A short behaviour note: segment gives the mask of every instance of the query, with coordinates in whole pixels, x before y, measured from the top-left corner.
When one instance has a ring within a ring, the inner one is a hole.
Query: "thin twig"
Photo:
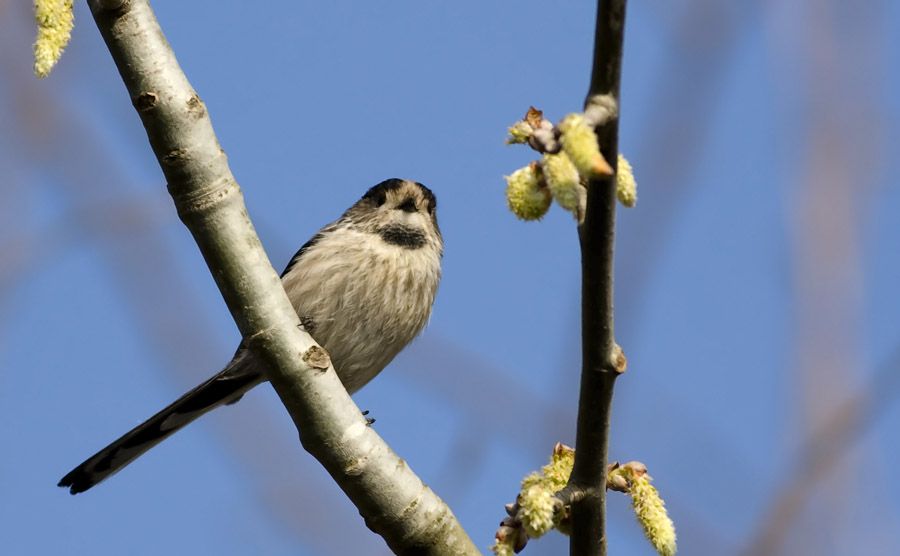
[[[146,0],[127,1],[108,11],[100,0],[89,0],[93,15],[144,125],[179,214],[196,241],[243,336],[267,364],[268,376],[299,430],[303,446],[317,458],[357,507],[370,529],[381,535],[394,552],[424,554],[479,554],[475,547],[447,506],[409,468],[369,426],[349,396],[328,361],[314,355],[325,353],[303,330],[248,217],[243,198],[216,137],[204,105],[183,74]],[[315,501],[298,502],[313,506]]]
[[[615,231],[615,176],[593,178],[588,185],[587,209],[584,222],[579,228],[582,258],[582,368],[577,425],[575,462],[568,487],[583,491],[584,496],[572,504],[572,532],[570,544],[570,555],[606,555],[605,514],[606,474],[608,455],[609,423],[614,381],[624,368],[624,358],[617,354],[613,325],[613,262]],[[599,95],[610,95],[619,105],[619,96],[626,0],[598,0],[592,75],[586,107]],[[596,131],[603,156],[615,168],[618,156],[618,116],[598,126]]]

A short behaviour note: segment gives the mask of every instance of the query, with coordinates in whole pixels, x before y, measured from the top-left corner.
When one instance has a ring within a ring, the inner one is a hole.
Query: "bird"
[[[427,325],[440,280],[443,240],[437,221],[435,196],[428,187],[413,181],[393,177],[372,187],[338,219],[322,228],[294,254],[281,276],[283,286],[304,328],[329,354],[336,373],[349,393],[358,391],[384,369]],[[242,342],[230,362],[220,371],[74,468],[59,481],[58,486],[68,488],[71,494],[81,493],[100,483],[185,426],[216,407],[235,403],[248,391],[267,380],[263,363]]]

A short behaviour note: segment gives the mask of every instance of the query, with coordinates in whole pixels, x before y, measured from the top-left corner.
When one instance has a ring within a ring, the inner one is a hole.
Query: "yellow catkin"
[[[657,490],[650,482],[649,476],[645,473],[636,473],[626,465],[622,468],[629,482],[629,493],[632,498],[632,505],[637,518],[642,527],[647,538],[661,556],[674,556],[677,550],[674,524],[668,515],[664,503]]]
[[[536,165],[533,164],[518,170],[511,175],[506,177],[507,183],[506,195],[509,208],[517,217],[523,220],[537,220],[544,216],[548,211],[552,198],[549,189],[541,184]]]
[[[542,468],[542,472],[549,482],[551,489],[555,492],[561,490],[568,482],[574,463],[574,449],[561,443],[557,443],[552,454],[550,463]]]
[[[637,185],[633,174],[633,170],[631,165],[623,155],[619,153],[618,162],[616,192],[617,198],[624,206],[630,208],[635,206],[637,201]]]
[[[549,463],[541,468],[540,472],[531,473],[523,479],[522,486],[518,499],[519,511],[517,515],[530,538],[536,538],[545,534],[558,525],[555,520],[559,518],[557,514],[559,503],[555,497],[555,493],[562,489],[567,483],[574,461],[574,449],[559,443],[555,447]]]
[[[40,78],[46,77],[60,58],[69,41],[74,22],[73,0],[34,0],[35,18],[37,26],[37,36],[34,46],[34,74]]]
[[[596,135],[594,131],[581,114],[570,114],[560,123],[559,128],[562,134],[561,141],[563,149],[579,172],[586,180],[596,176],[604,175],[608,176],[612,174],[612,169],[602,155],[600,151]]]
[[[526,532],[530,538],[538,538],[554,528],[554,492],[549,487],[549,483],[545,482],[522,490],[518,500],[520,507],[518,515]]]
[[[563,152],[556,154],[548,154],[544,155],[542,164],[544,177],[554,198],[561,207],[578,215],[584,206],[586,195],[586,189],[581,185],[578,171],[568,156]]]

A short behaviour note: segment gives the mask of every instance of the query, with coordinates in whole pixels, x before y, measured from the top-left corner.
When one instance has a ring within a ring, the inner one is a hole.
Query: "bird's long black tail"
[[[252,372],[239,363],[229,367],[189,392],[85,461],[62,478],[57,486],[69,488],[71,494],[76,494],[87,490],[115,473],[135,459],[180,429],[214,408],[224,404],[234,403],[246,392],[264,380],[260,373]]]

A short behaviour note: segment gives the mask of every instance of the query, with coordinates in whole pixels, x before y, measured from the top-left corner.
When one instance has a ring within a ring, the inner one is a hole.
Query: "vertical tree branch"
[[[582,369],[577,424],[575,461],[568,487],[582,493],[572,504],[572,532],[570,544],[570,555],[606,555],[605,515],[606,471],[608,456],[609,421],[615,379],[624,369],[624,356],[616,349],[613,315],[613,264],[615,229],[615,176],[592,179],[588,185],[587,208],[584,222],[579,228],[582,262]],[[619,105],[619,96],[626,0],[598,0],[592,73],[587,105],[598,95],[611,95]],[[618,114],[597,126],[596,131],[603,156],[616,169],[618,155]]]
[[[393,551],[400,554],[479,554],[475,547],[450,510],[383,441],[366,422],[337,377],[324,350],[305,333],[258,238],[247,213],[240,190],[215,135],[205,107],[180,68],[147,0],[88,0],[92,13],[148,134],[148,138],[161,167],[179,215],[195,239],[247,344],[267,363],[267,375],[298,428],[303,446],[322,464],[357,507],[370,529],[381,535]],[[297,501],[315,512],[315,500]]]

